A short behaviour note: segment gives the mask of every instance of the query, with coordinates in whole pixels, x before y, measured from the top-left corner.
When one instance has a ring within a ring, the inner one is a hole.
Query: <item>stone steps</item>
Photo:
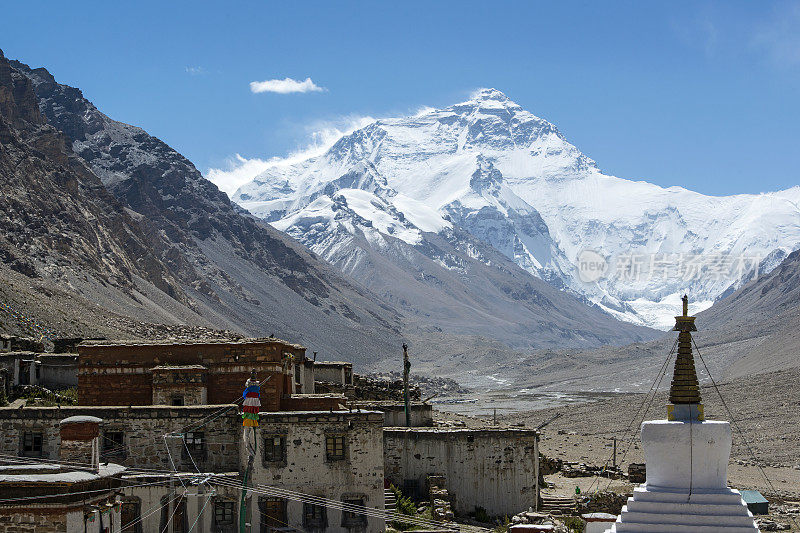
[[[542,495],[542,502],[541,511],[560,511],[563,513],[573,512],[576,508],[576,503],[574,499],[570,497],[561,497]]]
[[[385,503],[385,512],[396,512],[397,501],[395,495],[393,491],[388,489],[384,489]]]

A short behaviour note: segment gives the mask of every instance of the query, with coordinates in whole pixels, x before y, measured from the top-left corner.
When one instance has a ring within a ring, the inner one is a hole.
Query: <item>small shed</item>
[[[765,515],[769,514],[769,502],[761,493],[755,490],[741,490],[741,495],[747,506],[749,511],[754,515]]]

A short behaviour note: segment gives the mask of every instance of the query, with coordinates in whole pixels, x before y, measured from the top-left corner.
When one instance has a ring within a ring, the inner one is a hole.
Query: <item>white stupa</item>
[[[614,524],[606,533],[646,532],[650,533],[707,532],[732,533],[752,533],[759,531],[739,491],[727,487],[727,470],[732,442],[731,428],[729,422],[705,420],[693,357],[691,332],[696,330],[693,317],[688,316],[688,296],[683,296],[683,315],[676,317],[675,331],[679,331],[678,350],[670,393],[670,403],[667,408],[667,420],[653,420],[642,423],[641,437],[646,463],[646,483],[636,488]]]

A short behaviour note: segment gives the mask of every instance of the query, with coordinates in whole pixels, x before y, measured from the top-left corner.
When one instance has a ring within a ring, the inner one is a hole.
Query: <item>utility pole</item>
[[[411,364],[408,357],[408,346],[404,342],[402,346],[404,354],[404,368],[403,373],[404,395],[406,427],[411,427],[410,397],[409,394],[409,376]]]
[[[616,436],[614,437],[613,438],[613,466],[616,471],[617,465],[617,440]]]

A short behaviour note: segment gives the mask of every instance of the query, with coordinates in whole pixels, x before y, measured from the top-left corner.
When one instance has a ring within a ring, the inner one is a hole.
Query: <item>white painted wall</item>
[[[459,513],[473,512],[476,506],[481,506],[492,516],[511,516],[536,505],[536,435],[534,430],[467,430],[436,428],[414,428],[410,429],[386,428],[384,432],[385,464],[386,478],[399,487],[407,479],[416,479],[421,489],[425,487],[426,476],[434,474],[445,475],[447,490],[453,498],[453,509]]]

